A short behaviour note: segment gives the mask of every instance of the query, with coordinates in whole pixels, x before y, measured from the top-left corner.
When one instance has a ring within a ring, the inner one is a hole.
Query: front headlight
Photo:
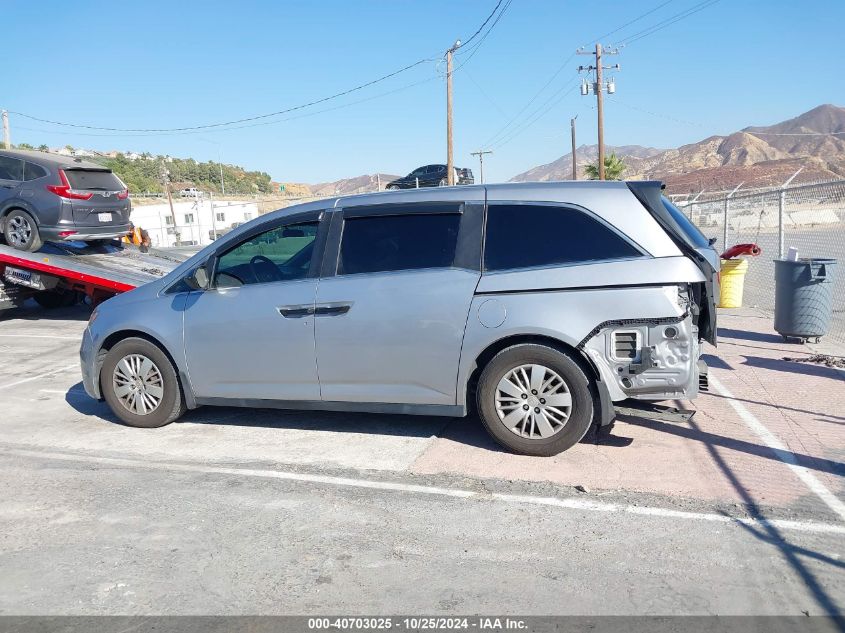
[[[90,327],[96,319],[99,313],[99,307],[95,307],[92,311],[88,321],[88,326]]]

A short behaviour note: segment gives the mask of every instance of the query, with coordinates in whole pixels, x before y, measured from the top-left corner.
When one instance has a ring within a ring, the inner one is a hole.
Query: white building
[[[133,205],[131,219],[134,224],[148,232],[153,246],[177,246],[177,241],[182,245],[206,245],[212,242],[211,238],[215,230],[219,232],[250,220],[258,216],[258,205],[254,202],[214,201],[212,214],[212,201],[205,199],[186,201],[173,201],[173,215],[167,202],[148,205]]]

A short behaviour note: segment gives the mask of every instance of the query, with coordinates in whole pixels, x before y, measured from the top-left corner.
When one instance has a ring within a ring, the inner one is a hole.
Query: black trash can
[[[775,306],[774,329],[785,338],[797,338],[804,341],[813,337],[816,341],[828,332],[832,314],[832,283],[837,261],[833,259],[800,259],[796,261],[782,260],[775,260]]]

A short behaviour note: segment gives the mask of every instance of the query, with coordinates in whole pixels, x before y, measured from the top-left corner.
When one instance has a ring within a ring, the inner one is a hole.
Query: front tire
[[[20,209],[14,209],[8,213],[5,219],[3,230],[7,243],[14,248],[18,250],[32,252],[36,251],[41,247],[43,243],[37,224],[29,213]]]
[[[581,368],[569,355],[550,347],[537,344],[519,344],[501,351],[487,364],[480,376],[477,391],[477,408],[483,424],[498,443],[509,450],[523,455],[552,456],[567,450],[580,441],[590,428],[594,413],[594,403],[590,380]]]
[[[100,373],[101,392],[113,413],[126,425],[142,428],[155,428],[167,425],[182,416],[187,409],[175,368],[165,353],[156,345],[144,339],[134,337],[125,339],[116,344],[107,354]]]

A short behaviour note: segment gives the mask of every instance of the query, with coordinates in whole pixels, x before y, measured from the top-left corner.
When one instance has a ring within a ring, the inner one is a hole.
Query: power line
[[[295,120],[342,109],[391,95],[439,79],[435,76],[384,92],[364,98],[331,107],[271,121],[266,121],[212,130],[209,132],[226,132],[250,128],[275,125]],[[142,133],[92,133],[58,130],[50,130],[20,126],[16,126],[16,129],[53,134],[63,134],[77,136],[112,138],[139,138],[155,136],[184,136],[208,133],[208,130],[190,130],[182,132]]]
[[[221,122],[201,125],[170,128],[124,128],[97,126],[65,122],[38,117],[17,111],[8,111],[14,114],[37,122],[66,127],[109,132],[158,133],[187,132],[198,130],[207,130],[217,128],[226,128],[243,123],[249,123],[278,116],[300,110],[348,95],[387,80],[427,62],[437,61],[438,57],[428,57],[419,60],[390,73],[340,92],[302,104],[269,113]],[[474,39],[490,21],[496,13],[504,0],[499,0],[490,14],[466,43]],[[480,45],[501,17],[501,16],[513,0],[507,0],[504,10],[500,12],[498,16],[481,40],[473,49],[464,64],[474,55]]]
[[[654,117],[664,119],[683,124],[702,128],[707,127],[702,124],[690,121],[655,112],[628,104],[625,102],[619,100],[617,96],[613,101],[616,104],[621,105],[626,108],[644,113]]]
[[[594,39],[588,44],[584,46],[584,48],[597,42],[605,39],[609,36],[614,34],[620,31],[646,17],[652,14],[663,7],[676,0],[666,0],[666,1],[658,5],[652,9],[642,14],[617,28]]]
[[[481,38],[471,50],[465,49],[466,43],[463,44],[456,54],[464,54],[468,52],[468,56],[462,62],[455,70],[459,70],[469,62],[475,55],[483,43],[501,19],[510,6],[513,0],[507,0],[507,1],[491,25]]]
[[[536,110],[531,114],[532,118],[528,120],[520,126],[514,129],[505,137],[501,139],[494,145],[494,149],[498,149],[509,143],[515,138],[521,134],[535,123],[541,119],[559,103],[573,92],[577,86],[573,85],[577,78],[574,78],[564,85],[548,99]],[[568,87],[570,88],[565,93],[559,94]],[[556,100],[555,97],[560,94]]]
[[[620,46],[626,46],[632,43],[655,33],[711,6],[719,2],[721,0],[705,0],[705,1],[693,6],[666,19],[636,33],[630,36],[621,43]]]
[[[223,122],[203,125],[172,128],[115,128],[62,122],[41,118],[15,111],[10,112],[28,119],[44,123],[75,128],[115,132],[155,133],[162,132],[183,132],[195,130],[204,130],[223,127],[265,119],[299,110],[341,97],[381,82],[429,61],[434,61],[434,58],[425,58],[417,61],[391,73],[341,92],[306,103],[270,113]]]
[[[506,130],[528,109],[545,90],[558,76],[568,64],[575,56],[573,52],[554,73],[549,79],[534,95],[525,106],[521,109],[495,134],[482,145],[487,146],[495,142],[502,137]]]
[[[508,131],[509,129],[559,75],[564,69],[568,67],[569,62],[575,57],[576,53],[572,53],[556,70],[546,82],[518,112],[496,133],[486,141],[483,145],[488,146],[507,137],[513,130]],[[598,38],[594,38],[592,42],[602,39],[608,35],[618,32],[644,18],[674,1],[675,0],[667,0],[602,36]],[[523,132],[546,113],[547,109],[540,117],[535,118],[533,122],[522,127]],[[499,145],[509,142],[510,138]]]
[[[463,42],[464,46],[468,45],[482,30],[487,24],[499,8],[503,1],[504,0],[499,0],[490,14],[472,36]]]

